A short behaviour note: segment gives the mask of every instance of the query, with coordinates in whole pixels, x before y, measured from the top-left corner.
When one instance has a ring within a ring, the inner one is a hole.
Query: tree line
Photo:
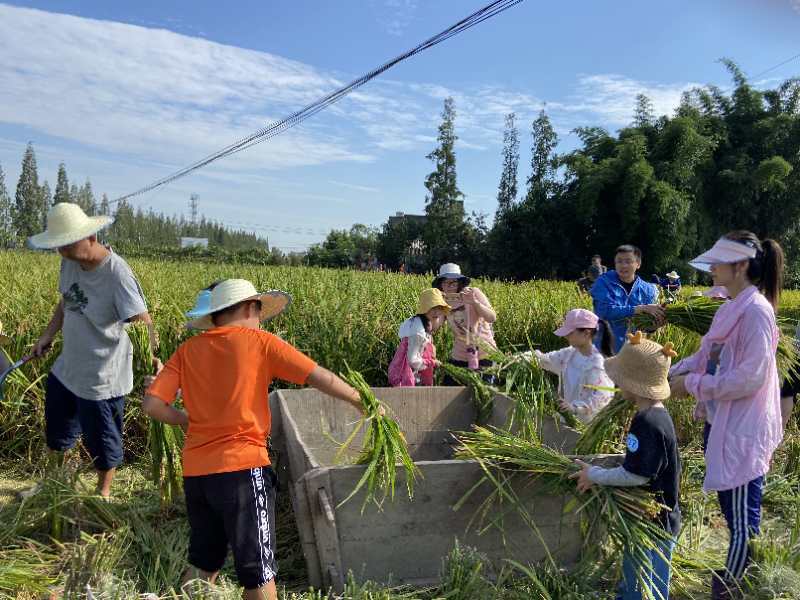
[[[435,166],[426,179],[425,220],[395,219],[377,230],[358,227],[349,232],[333,232],[317,249],[315,258],[320,265],[335,256],[335,266],[357,265],[363,255],[371,253],[392,269],[404,265],[418,271],[431,271],[443,262],[459,262],[473,274],[516,280],[579,277],[594,253],[610,260],[617,245],[631,242],[643,249],[645,275],[677,269],[692,278],[685,265],[722,234],[733,229],[750,229],[760,237],[777,238],[789,252],[788,280],[800,284],[798,252],[800,240],[800,79],[791,78],[770,89],[756,89],[732,60],[722,60],[733,80],[730,92],[710,85],[685,92],[672,116],[656,116],[651,101],[642,94],[637,99],[632,123],[613,134],[601,127],[589,126],[575,129],[582,145],[572,152],[557,153],[558,136],[544,109],[530,125],[531,160],[524,189],[518,189],[520,135],[515,114],[507,114],[503,136],[502,169],[493,224],[487,227],[487,215],[466,215],[457,181],[456,156],[454,151],[456,111],[452,98],[445,100],[436,148],[428,156]]]
[[[13,200],[7,189],[3,170],[0,164],[0,248],[22,247],[28,237],[42,231],[46,226],[46,216],[51,206],[63,202],[77,203],[88,215],[113,215],[115,219],[112,225],[101,233],[103,240],[115,245],[133,249],[159,251],[178,247],[181,236],[207,238],[210,247],[219,249],[210,253],[217,255],[221,250],[235,253],[248,250],[259,251],[279,262],[284,258],[270,251],[266,239],[250,232],[230,229],[202,215],[195,221],[187,220],[183,215],[172,216],[134,208],[124,201],[112,205],[104,192],[98,202],[89,179],[82,185],[70,184],[65,165],[61,163],[58,168],[55,190],[52,192],[47,180],[40,184],[35,152],[30,142],[23,155],[20,175]]]

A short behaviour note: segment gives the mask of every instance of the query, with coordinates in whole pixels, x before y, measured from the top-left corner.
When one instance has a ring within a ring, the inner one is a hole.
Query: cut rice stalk
[[[352,498],[362,487],[366,486],[366,493],[362,507],[362,514],[368,503],[373,502],[381,509],[386,498],[394,499],[397,468],[398,463],[404,469],[406,477],[406,485],[409,498],[413,498],[413,485],[415,480],[421,473],[409,454],[407,442],[395,419],[385,414],[386,408],[376,397],[362,375],[348,367],[348,372],[341,377],[359,392],[365,415],[357,425],[357,429],[366,426],[366,430],[362,447],[357,463],[367,467],[363,475],[351,493],[338,505],[340,506]],[[345,450],[354,439],[352,434],[341,448],[340,453]]]
[[[684,302],[664,306],[667,323],[702,336],[708,332],[716,312],[723,303],[704,297],[690,299]],[[781,379],[791,376],[796,378],[800,377],[800,357],[794,337],[794,329],[790,322],[783,318],[778,318],[777,322],[780,332],[776,356],[777,366]],[[647,331],[654,331],[659,328],[651,314],[643,313],[632,317],[631,322],[633,327]]]
[[[493,399],[497,393],[496,389],[485,382],[482,378],[480,373],[470,369],[460,367],[447,363],[442,363],[441,368],[446,374],[462,385],[469,388],[472,392],[474,402],[476,410],[476,422],[480,424],[487,423],[491,415],[493,404]]]
[[[622,435],[627,428],[635,412],[635,405],[617,393],[608,405],[599,411],[585,429],[576,443],[575,452],[582,455],[586,455],[602,453],[612,453],[620,450],[622,445]]]
[[[545,371],[534,360],[528,360],[518,355],[507,354],[495,349],[488,357],[495,363],[494,371],[504,382],[503,392],[517,401],[517,405],[523,412],[515,413],[514,419],[524,419],[526,415],[535,415],[538,429],[544,417],[559,415],[563,418],[567,426],[580,430],[582,426],[574,413],[561,407],[555,387],[552,383],[550,375]]]
[[[580,470],[574,459],[532,440],[525,439],[503,430],[475,427],[474,431],[460,433],[456,436],[461,445],[456,454],[456,458],[477,460],[485,473],[485,481],[490,481],[496,490],[486,502],[512,502],[525,522],[533,524],[529,509],[520,502],[510,487],[510,482],[517,477],[532,478],[544,486],[549,494],[572,495],[579,504],[577,510],[590,513],[589,520],[593,525],[600,524],[606,535],[621,554],[627,554],[636,566],[637,578],[645,584],[645,566],[650,552],[657,549],[657,544],[669,538],[669,534],[657,523],[656,518],[664,507],[657,502],[654,496],[643,488],[623,488],[594,486],[585,494],[579,494],[575,482],[569,478]]]

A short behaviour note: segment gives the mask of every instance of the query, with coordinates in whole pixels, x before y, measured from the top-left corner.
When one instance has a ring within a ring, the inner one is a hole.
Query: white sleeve
[[[534,352],[534,356],[541,367],[546,370],[560,375],[563,373],[565,365],[574,350],[571,346],[557,351],[546,353],[542,353],[536,349]]]
[[[409,365],[414,372],[420,371],[424,366],[423,353],[427,337],[418,335],[412,335],[408,337],[407,358]]]

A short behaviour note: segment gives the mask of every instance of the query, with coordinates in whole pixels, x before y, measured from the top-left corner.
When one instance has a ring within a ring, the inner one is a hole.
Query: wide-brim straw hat
[[[213,314],[245,301],[256,300],[260,301],[262,306],[260,318],[261,322],[267,321],[277,316],[283,312],[290,306],[292,299],[291,295],[281,290],[271,290],[264,292],[258,292],[250,281],[239,279],[229,279],[221,282],[210,292],[210,301],[207,307],[195,307],[197,317],[189,322],[187,326],[194,329],[206,330],[215,327],[212,318]]]
[[[450,305],[446,302],[442,293],[438,288],[430,288],[423,291],[420,296],[417,310],[417,314],[424,314],[433,308],[440,307],[447,313],[449,313],[451,309]]]
[[[616,356],[605,360],[605,370],[617,387],[641,397],[657,400],[664,400],[670,397],[671,393],[668,378],[672,358],[677,355],[672,348],[672,344],[668,343],[663,346],[651,340],[646,339],[641,331],[634,334],[628,334],[628,341]]]
[[[435,279],[433,280],[432,287],[439,288],[443,280],[448,279],[455,279],[464,282],[465,287],[470,284],[470,278],[462,274],[460,266],[454,263],[446,263],[440,266],[439,272]]]
[[[113,218],[109,216],[87,216],[79,205],[69,202],[61,202],[52,207],[48,213],[46,230],[29,238],[29,243],[34,247],[44,249],[54,249],[72,244],[93,235],[113,222]]]
[[[666,274],[666,277],[672,279],[678,279],[680,278],[679,274],[675,271],[674,270],[669,273]]]

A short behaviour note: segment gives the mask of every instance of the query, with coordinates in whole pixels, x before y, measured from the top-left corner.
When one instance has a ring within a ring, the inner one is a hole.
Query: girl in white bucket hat
[[[493,332],[493,324],[496,320],[496,314],[489,300],[479,288],[469,287],[470,279],[461,273],[459,265],[452,263],[444,263],[441,267],[431,286],[442,291],[446,301],[452,308],[446,318],[454,337],[451,355],[449,362],[454,365],[475,370],[484,369],[492,365],[484,348],[496,348]],[[445,377],[445,385],[457,385],[451,378]]]
[[[157,338],[141,287],[128,264],[111,250],[97,241],[96,232],[113,222],[109,216],[87,216],[77,204],[59,203],[49,210],[46,230],[30,238],[30,244],[36,248],[57,249],[62,258],[58,288],[61,296],[49,324],[32,349],[34,356],[41,357],[50,349],[58,333],[62,332],[62,349],[47,379],[45,401],[46,440],[51,452],[62,453],[71,448],[82,438],[98,474],[97,493],[105,497],[109,496],[112,479],[123,458],[122,420],[126,395],[133,389],[132,345],[125,328],[126,323],[143,320],[149,327],[151,350],[156,351]],[[161,368],[158,360],[154,359],[154,370]],[[28,496],[39,488],[25,491]]]
[[[773,453],[782,439],[780,385],[776,362],[776,350],[780,335],[775,316],[783,281],[783,251],[775,240],[761,240],[752,232],[736,231],[723,236],[708,250],[689,263],[697,269],[711,273],[715,286],[724,286],[730,298],[719,307],[698,352],[673,366],[670,373],[673,397],[692,395],[697,401],[696,416],[705,420],[704,439],[706,466],[705,491],[716,491],[730,531],[730,543],[725,570],[713,580],[714,598],[725,598],[728,588],[736,589],[749,561],[749,541],[760,529],[762,487]]]

